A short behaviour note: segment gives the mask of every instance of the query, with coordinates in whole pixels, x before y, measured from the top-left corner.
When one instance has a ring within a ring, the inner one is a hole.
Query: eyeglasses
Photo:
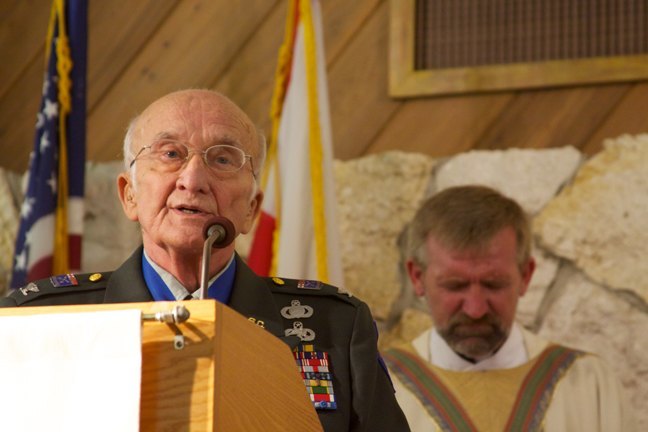
[[[184,143],[173,140],[162,140],[156,142],[151,145],[142,147],[128,167],[132,167],[138,159],[146,158],[154,162],[159,169],[168,172],[173,172],[177,171],[185,165],[190,158],[192,153],[201,154],[206,165],[216,172],[235,172],[239,170],[244,166],[247,159],[249,159],[253,175],[256,179],[252,162],[252,156],[247,154],[241,149],[237,147],[229,145],[214,145],[202,151],[197,151],[190,149]],[[148,154],[144,154],[145,150],[149,150]]]

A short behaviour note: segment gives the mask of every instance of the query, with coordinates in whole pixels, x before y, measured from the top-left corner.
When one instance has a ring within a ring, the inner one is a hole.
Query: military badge
[[[30,283],[26,285],[26,286],[19,289],[20,292],[25,296],[27,296],[29,292],[39,293],[39,289],[38,287],[35,283],[31,282]]]
[[[301,305],[300,300],[291,300],[291,306],[287,306],[281,309],[281,314],[284,318],[288,319],[292,319],[307,318],[313,316],[313,308],[309,306],[305,305]]]
[[[59,275],[50,277],[51,284],[55,287],[64,287],[78,285],[78,282],[74,274],[65,274],[63,275]]]
[[[299,321],[295,321],[293,324],[293,328],[287,329],[286,328],[284,332],[285,336],[291,336],[293,335],[299,337],[301,341],[306,342],[313,341],[315,338],[315,332],[311,329],[303,327],[303,323]]]
[[[297,284],[297,288],[302,289],[316,290],[320,290],[321,288],[321,284],[319,281],[309,280],[299,280]]]
[[[333,377],[330,371],[330,365],[328,353],[321,351],[315,351],[313,345],[308,344],[299,346],[294,349],[293,354],[310,398],[315,408],[322,410],[336,410],[337,406],[333,389]]]

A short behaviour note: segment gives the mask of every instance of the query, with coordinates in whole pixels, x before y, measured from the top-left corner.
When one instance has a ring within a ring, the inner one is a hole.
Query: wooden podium
[[[173,324],[143,319],[142,330],[142,377],[140,411],[140,431],[322,431],[321,426],[289,348],[279,340],[226,306],[213,300],[195,300],[186,302],[162,302],[16,308],[0,309],[1,316],[139,309],[146,316],[167,312],[181,303],[191,315],[185,323]]]

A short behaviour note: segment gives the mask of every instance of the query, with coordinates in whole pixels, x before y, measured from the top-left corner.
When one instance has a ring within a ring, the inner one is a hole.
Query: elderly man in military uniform
[[[154,102],[131,122],[124,141],[125,170],[117,179],[120,202],[127,217],[141,225],[143,245],[113,273],[66,275],[39,281],[16,291],[0,302],[4,307],[73,304],[139,302],[201,298],[199,264],[201,260],[205,227],[215,216],[227,218],[233,225],[235,235],[248,233],[259,211],[263,195],[258,186],[259,173],[265,159],[265,143],[247,115],[223,94],[207,90],[185,90],[169,94]],[[293,344],[296,355],[303,352],[322,364],[316,372],[303,371],[306,383],[312,377],[326,392],[314,392],[312,399],[324,429],[328,431],[409,431],[406,420],[395,399],[392,385],[377,351],[377,336],[370,311],[365,303],[321,282],[258,277],[237,255],[233,244],[212,250],[208,265],[208,298],[214,298],[260,324],[270,333]]]

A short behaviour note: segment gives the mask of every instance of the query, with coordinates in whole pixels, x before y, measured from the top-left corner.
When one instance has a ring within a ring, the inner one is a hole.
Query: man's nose
[[[462,303],[462,311],[471,318],[478,319],[486,315],[489,311],[488,297],[485,292],[484,289],[478,286],[474,286],[467,291]]]
[[[179,188],[193,191],[204,192],[208,190],[208,184],[210,169],[205,163],[201,154],[192,152],[188,156],[188,158],[180,171],[177,182]]]

